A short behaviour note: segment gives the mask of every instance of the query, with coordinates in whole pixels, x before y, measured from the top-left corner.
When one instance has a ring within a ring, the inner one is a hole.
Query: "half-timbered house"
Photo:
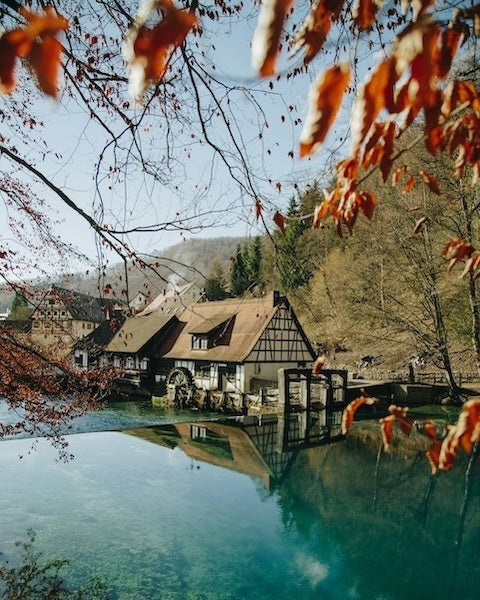
[[[170,368],[170,378],[173,382],[183,377],[200,389],[244,393],[257,390],[268,385],[276,385],[278,369],[310,366],[315,357],[313,349],[286,297],[282,296],[276,291],[263,297],[250,299],[238,298],[221,301],[191,304],[180,316],[177,327],[167,346],[159,348],[158,355],[164,365]]]
[[[111,302],[101,298],[88,296],[71,290],[64,289],[54,285],[47,291],[39,301],[32,315],[31,341],[37,344],[46,346],[56,345],[59,349],[62,345],[66,351],[70,351],[76,341],[86,336],[95,330],[102,321],[109,318],[108,312],[111,308]]]

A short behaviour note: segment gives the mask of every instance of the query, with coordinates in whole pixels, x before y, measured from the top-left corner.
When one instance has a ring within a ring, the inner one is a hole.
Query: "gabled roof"
[[[102,298],[94,297],[79,293],[72,290],[68,290],[54,285],[43,296],[42,301],[49,296],[53,296],[62,302],[74,320],[94,321],[99,323],[105,319],[105,307],[112,301]],[[32,316],[36,316],[39,311],[42,314],[38,306]]]
[[[165,346],[159,350],[159,354],[167,358],[194,360],[211,360],[219,362],[244,362],[252,351],[256,343],[283,302],[277,303],[275,294],[269,294],[261,298],[246,299],[238,298],[214,302],[196,303],[189,306],[179,318],[180,324],[178,336],[169,350]],[[192,349],[191,333],[203,333],[212,331],[211,323],[217,323],[220,318],[222,323],[231,324],[230,318],[235,317],[233,326],[230,333],[228,344],[221,343],[210,348],[201,350]]]
[[[103,320],[94,330],[84,337],[74,343],[74,347],[86,349],[103,348],[109,343],[119,329],[123,320],[122,319]]]
[[[105,350],[109,352],[137,353],[156,335],[170,323],[176,322],[177,318],[173,315],[165,315],[158,311],[144,315],[136,315],[126,320],[123,325],[106,347]]]

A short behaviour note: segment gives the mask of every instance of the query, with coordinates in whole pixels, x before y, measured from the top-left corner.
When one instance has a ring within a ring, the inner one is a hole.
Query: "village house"
[[[276,385],[278,369],[310,366],[315,357],[315,353],[286,297],[282,296],[276,291],[260,298],[238,298],[213,302],[194,303],[181,313],[176,329],[156,353],[163,372],[168,370],[167,383],[172,385],[183,384],[205,390],[217,390],[242,394],[256,390],[267,385]]]
[[[39,301],[32,315],[31,341],[35,344],[45,346],[55,345],[63,348],[65,352],[69,352],[76,341],[86,336],[95,330],[102,321],[108,320],[110,313],[113,309],[111,301],[101,298],[93,297],[53,285],[43,296]]]
[[[155,383],[155,374],[157,370],[157,363],[156,354],[159,347],[165,344],[165,340],[170,338],[179,320],[174,314],[166,315],[159,311],[136,315],[126,320],[118,331],[104,348],[103,355],[113,367],[122,370],[122,380],[138,387],[142,385],[150,386]]]

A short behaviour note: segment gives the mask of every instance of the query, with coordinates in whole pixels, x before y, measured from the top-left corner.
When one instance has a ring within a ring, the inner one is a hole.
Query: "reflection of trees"
[[[480,523],[480,515],[471,510],[473,501],[480,497],[480,479],[475,468],[476,460],[463,458],[449,473],[442,473],[433,480],[419,450],[420,446],[400,444],[391,456],[383,454],[375,481],[378,444],[368,436],[368,428],[377,424],[363,423],[355,427],[352,438],[346,438],[345,443],[309,449],[299,453],[279,491],[284,523],[289,530],[294,527],[318,556],[336,551],[346,563],[359,597],[378,597],[384,594],[398,598],[412,597],[411,581],[416,582],[416,597],[443,598],[452,581],[453,598],[473,598],[472,583],[480,574],[480,566],[475,561]]]

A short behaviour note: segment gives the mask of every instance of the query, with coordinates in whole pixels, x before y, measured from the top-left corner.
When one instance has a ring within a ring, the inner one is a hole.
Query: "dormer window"
[[[189,331],[191,335],[191,346],[192,350],[206,350],[219,345],[228,345],[235,314],[222,314],[213,316],[204,320]]]
[[[209,344],[209,340],[207,335],[194,335],[196,334],[192,335],[192,349],[196,349],[201,350],[207,349],[212,346]]]

